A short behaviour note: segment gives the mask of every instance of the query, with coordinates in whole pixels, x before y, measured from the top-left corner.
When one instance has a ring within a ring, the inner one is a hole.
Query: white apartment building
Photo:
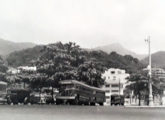
[[[105,89],[106,95],[105,93],[106,97],[106,101],[105,104],[108,105],[110,105],[110,101],[111,95],[115,94],[119,95],[123,95],[124,94],[124,90],[126,85],[127,79],[128,76],[129,78],[129,74],[126,73],[125,70],[113,68],[111,68],[109,69],[102,74],[102,76],[105,80],[106,84],[103,87],[104,91]]]

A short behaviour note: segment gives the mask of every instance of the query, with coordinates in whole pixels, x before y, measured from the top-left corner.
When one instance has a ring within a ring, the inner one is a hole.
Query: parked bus
[[[0,104],[5,104],[7,101],[6,97],[7,93],[7,83],[2,81],[0,81]]]
[[[111,105],[124,105],[124,96],[122,95],[111,95]]]
[[[65,104],[82,105],[80,104],[89,105],[95,105],[96,103],[102,105],[105,101],[105,91],[101,89],[94,87],[88,85],[78,81],[74,80],[63,80],[65,81],[60,81],[59,95],[58,93],[56,97],[56,102],[57,106],[59,104]]]
[[[14,104],[22,103],[26,103],[26,98],[27,100],[30,96],[30,90],[24,89],[10,89],[8,90],[7,91],[7,103],[9,104],[13,103]]]

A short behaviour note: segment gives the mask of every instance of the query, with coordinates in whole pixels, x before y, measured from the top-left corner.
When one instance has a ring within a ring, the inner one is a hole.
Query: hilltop
[[[93,49],[94,50],[101,50],[109,54],[110,53],[114,51],[118,53],[118,54],[125,55],[130,55],[134,57],[140,59],[138,60],[144,59],[146,55],[138,54],[137,55],[134,51],[133,53],[132,51],[125,48],[120,44],[118,43],[113,43],[108,45],[102,46],[100,46]]]
[[[159,51],[155,53],[154,53],[151,55],[152,59],[152,66],[154,67],[158,67],[165,68],[165,51]],[[144,64],[148,64],[148,57],[147,57],[142,60],[140,61]]]
[[[26,42],[18,43],[6,40],[0,38],[0,55],[5,56],[11,53],[12,52],[21,50],[34,47],[36,45],[34,43]]]

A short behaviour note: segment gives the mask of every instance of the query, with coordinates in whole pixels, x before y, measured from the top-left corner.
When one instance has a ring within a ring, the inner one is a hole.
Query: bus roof
[[[71,83],[76,84],[78,84],[86,87],[92,89],[103,92],[106,92],[100,88],[95,87],[91,86],[88,85],[82,82],[75,80],[63,80],[59,82],[61,83],[59,84],[73,84]]]
[[[8,91],[31,91],[29,89],[17,88],[10,88],[12,89],[8,89]]]

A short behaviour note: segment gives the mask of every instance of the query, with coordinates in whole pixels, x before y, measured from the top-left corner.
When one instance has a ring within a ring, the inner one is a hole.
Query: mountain
[[[132,73],[143,68],[144,68],[140,61],[136,58],[135,58],[130,55],[126,55],[124,56],[119,54],[115,52],[112,52],[109,54],[105,52],[98,50],[94,50],[88,51],[90,50],[85,50],[82,48],[79,49],[83,51],[83,58],[87,58],[85,59],[90,60],[92,59],[98,63],[101,64],[107,68],[118,68],[125,69],[128,73]],[[42,55],[46,53],[44,52],[46,47],[49,48],[50,48],[53,46],[56,48],[62,49],[65,48],[60,46],[62,46],[66,45],[67,44],[58,43],[54,43],[56,44],[51,44],[43,46],[36,46],[32,48],[30,48],[23,50],[14,52],[9,55],[6,60],[7,60],[9,66],[17,67],[20,66],[30,65],[36,62],[33,62],[39,59],[38,58]],[[57,55],[59,51],[55,51],[56,53]],[[51,50],[50,53],[52,52]]]
[[[152,66],[154,67],[158,67],[165,68],[165,51],[159,51],[155,53],[154,52],[151,56],[152,60]],[[140,61],[144,64],[148,64],[148,57],[147,57],[142,60]]]
[[[19,51],[16,51],[11,53],[7,56],[6,61],[7,61],[9,66],[17,67],[20,66],[24,66],[33,64],[33,61],[37,60],[41,54],[41,52],[40,52],[43,48],[43,46],[34,46],[36,47],[24,49]]]
[[[35,44],[29,42],[25,42],[19,43],[8,41],[9,40],[0,39],[0,55],[5,56],[11,53],[12,52],[22,50],[27,48],[31,48],[35,46]]]
[[[101,50],[109,54],[110,53],[114,51],[118,53],[118,54],[125,55],[130,55],[134,57],[139,59],[140,60],[144,58],[145,58],[146,55],[143,55],[137,54],[123,47],[121,44],[117,43],[113,43],[113,44],[102,46],[94,48],[93,50]]]

